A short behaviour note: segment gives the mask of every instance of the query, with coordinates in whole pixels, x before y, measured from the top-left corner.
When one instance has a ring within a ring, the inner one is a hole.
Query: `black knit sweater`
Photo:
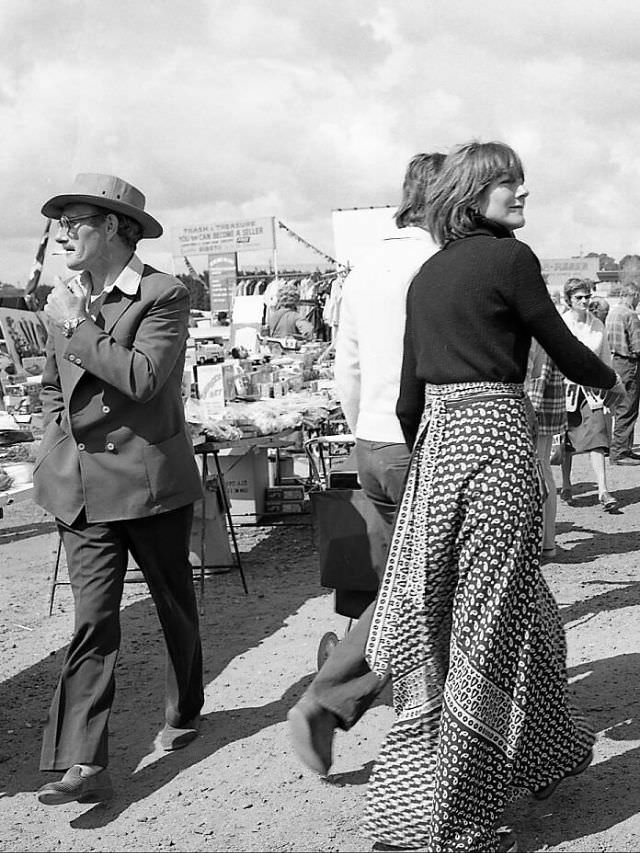
[[[482,381],[520,383],[524,381],[531,338],[535,337],[563,373],[578,384],[610,389],[615,383],[615,372],[598,358],[571,333],[552,302],[541,274],[539,261],[530,248],[505,229],[485,222],[466,238],[452,241],[425,262],[413,280],[407,295],[407,312],[401,385],[396,410],[409,448],[413,446],[424,406],[424,385]]]

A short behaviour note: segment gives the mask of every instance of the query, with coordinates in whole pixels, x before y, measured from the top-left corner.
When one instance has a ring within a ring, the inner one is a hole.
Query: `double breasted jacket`
[[[69,339],[51,325],[47,345],[47,359],[42,378],[42,399],[45,430],[34,467],[34,497],[37,503],[65,523],[72,523],[84,506],[88,522],[105,522],[151,516],[192,503],[203,496],[201,482],[185,420],[181,389],[188,332],[189,294],[181,281],[145,265],[137,292],[131,297],[115,287],[106,297],[97,321],[82,322]]]

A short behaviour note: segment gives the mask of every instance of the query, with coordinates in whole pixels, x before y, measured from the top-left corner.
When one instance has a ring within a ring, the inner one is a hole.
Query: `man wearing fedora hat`
[[[139,190],[116,176],[80,173],[70,193],[54,196],[43,205],[42,214],[60,222],[55,239],[66,255],[67,267],[78,275],[53,287],[44,310],[50,325],[41,395],[45,428],[34,470],[34,500],[54,516],[64,545],[75,606],[75,626],[44,731],[40,770],[66,772],[60,781],[47,783],[37,792],[40,803],[97,802],[113,794],[108,768],[107,725],[115,691],[114,671],[120,643],[119,611],[129,552],[140,567],[153,597],[167,646],[165,724],[159,737],[162,748],[172,751],[196,738],[203,701],[202,653],[189,544],[194,502],[202,496],[201,483],[185,421],[181,390],[189,316],[189,291],[176,279],[142,263],[135,252],[138,239],[160,237],[163,227],[145,211],[145,197]]]

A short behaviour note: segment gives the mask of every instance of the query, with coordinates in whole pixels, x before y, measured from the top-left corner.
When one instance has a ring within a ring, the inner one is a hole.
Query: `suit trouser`
[[[635,425],[638,415],[640,396],[640,363],[635,359],[628,359],[614,354],[612,365],[623,381],[627,393],[625,398],[616,406],[614,414],[615,418],[613,433],[610,446],[610,457],[613,461],[632,450]]]
[[[335,714],[342,729],[349,729],[354,725],[374,701],[389,680],[389,674],[382,679],[371,671],[365,659],[365,650],[375,605],[374,601],[363,613],[355,626],[333,650],[308,688],[308,693],[323,707]],[[363,490],[379,512],[386,531],[387,547],[390,541],[397,508],[403,491],[410,454],[405,444],[375,442],[356,439],[356,456],[359,480]]]
[[[121,641],[120,609],[129,551],[142,571],[155,604],[167,647],[165,718],[170,725],[180,726],[197,715],[204,703],[202,654],[198,615],[189,550],[193,504],[161,514],[138,519],[106,523],[88,523],[84,512],[70,525],[56,521],[66,553],[70,584],[74,595],[75,613],[74,634],[66,654],[44,732],[40,770],[65,770],[78,763],[108,766],[108,723],[115,692],[114,671]]]

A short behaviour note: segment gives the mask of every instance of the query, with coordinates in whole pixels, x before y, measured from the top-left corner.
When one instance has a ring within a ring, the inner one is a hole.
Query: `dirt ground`
[[[368,777],[379,746],[393,716],[386,694],[351,732],[337,734],[332,774],[326,782],[300,768],[289,747],[285,715],[314,674],[319,640],[328,629],[343,634],[347,620],[334,614],[332,593],[321,587],[311,517],[293,517],[290,523],[239,528],[239,539],[249,590],[245,596],[238,571],[206,577],[202,624],[207,688],[201,736],[183,751],[165,754],[155,744],[162,723],[164,650],[155,613],[144,584],[126,583],[122,615],[123,638],[111,728],[111,768],[117,795],[108,805],[39,806],[34,793],[48,777],[38,771],[41,730],[72,627],[70,588],[58,587],[52,616],[48,617],[48,592],[57,541],[51,518],[29,501],[7,507],[0,525],[0,678],[0,851],[366,851],[372,843],[359,832]],[[549,801],[522,800],[506,817],[517,831],[521,851],[638,851],[640,846],[638,675],[640,668],[640,570],[637,557],[640,522],[640,467],[612,469],[610,487],[620,500],[620,513],[608,516],[599,507],[587,459],[579,458],[575,466],[577,506],[558,508],[558,558],[543,569],[563,611],[568,638],[572,689],[599,732],[594,765],[582,776],[565,782]]]

